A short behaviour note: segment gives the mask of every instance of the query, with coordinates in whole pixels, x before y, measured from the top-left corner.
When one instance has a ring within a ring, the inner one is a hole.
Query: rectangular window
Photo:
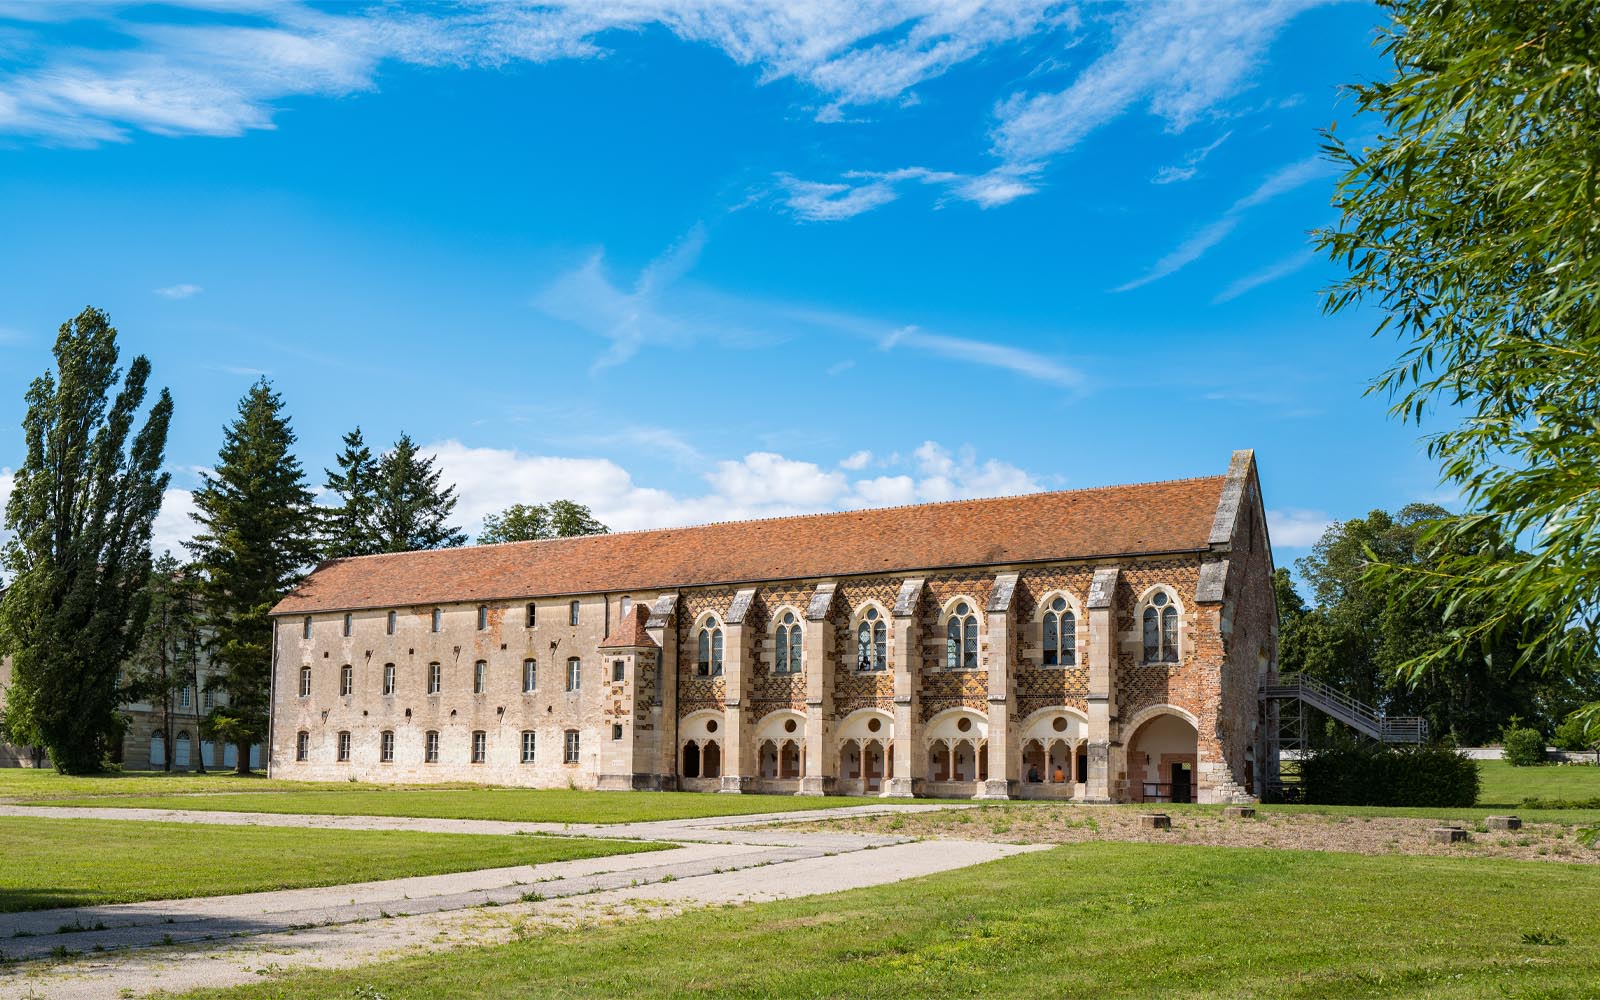
[[[526,606],[526,628],[534,628],[536,625],[536,605],[530,602]]]
[[[311,696],[312,679],[311,668],[308,666],[303,666],[300,671],[299,695],[303,698]]]
[[[487,605],[479,605],[477,612],[477,629],[481,631],[488,629],[489,611]]]
[[[303,623],[303,639],[310,639],[312,636],[312,616],[304,616]]]
[[[338,734],[337,745],[338,762],[349,762],[351,754],[351,733],[347,731],[340,731]]]
[[[474,664],[474,694],[485,694],[487,682],[487,669],[488,665],[486,661],[480,660]]]
[[[480,764],[486,762],[486,731],[473,731],[472,736],[471,763]]]
[[[439,762],[439,733],[436,731],[428,731],[425,736],[425,762],[431,764]]]
[[[209,710],[214,708],[216,703],[215,692],[209,689],[202,692],[202,704],[204,709]]]
[[[615,741],[620,741],[623,737],[623,728],[621,724],[612,724],[612,739]]]
[[[392,763],[394,760],[394,749],[395,743],[393,731],[386,730],[382,732],[380,744],[380,762],[385,763]]]
[[[343,618],[343,636],[348,637],[352,636],[353,626],[353,614],[347,612]]]
[[[435,633],[440,632],[442,624],[442,610],[438,608],[433,608],[431,615],[431,631]]]
[[[384,665],[383,686],[383,695],[394,695],[396,687],[396,678],[397,674],[396,665],[392,663],[388,663]]]
[[[350,665],[345,665],[341,668],[340,687],[340,696],[350,696],[353,692],[353,667]]]
[[[392,635],[396,634],[397,628],[397,612],[391,609],[387,614],[386,626],[387,634]]]
[[[307,762],[309,755],[309,732],[302,731],[297,734],[296,745],[296,762]]]
[[[523,664],[522,689],[524,693],[530,693],[535,691],[537,687],[537,664],[535,659],[526,659]]]
[[[569,607],[569,624],[573,626],[578,626],[580,619],[580,601],[571,601]]]
[[[580,738],[578,730],[566,730],[564,736],[565,749],[564,760],[566,764],[577,764],[580,760]]]
[[[615,659],[612,663],[613,682],[623,682],[625,679],[625,660],[621,659]]]
[[[191,695],[189,687],[184,687],[179,690],[179,707],[187,709],[191,704]]]
[[[442,686],[442,669],[441,664],[437,662],[429,663],[429,668],[427,693],[431,695],[440,693]]]
[[[532,731],[522,731],[521,736],[521,757],[522,763],[534,763],[536,758],[536,733]]]
[[[581,686],[581,660],[575,657],[567,660],[567,691],[571,692],[579,690]]]

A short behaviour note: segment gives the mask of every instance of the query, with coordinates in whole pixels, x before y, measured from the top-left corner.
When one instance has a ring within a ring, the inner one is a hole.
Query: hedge
[[[1376,806],[1447,807],[1472,806],[1477,802],[1480,778],[1477,763],[1448,745],[1403,746],[1362,744],[1336,746],[1313,751],[1299,762],[1303,801],[1314,804]]]

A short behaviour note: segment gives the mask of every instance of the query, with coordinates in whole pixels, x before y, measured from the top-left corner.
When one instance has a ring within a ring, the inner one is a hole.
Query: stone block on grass
[[[1171,819],[1168,814],[1160,813],[1142,814],[1139,819],[1141,828],[1156,829],[1171,829]]]
[[[1227,806],[1222,811],[1224,818],[1241,819],[1251,819],[1256,817],[1256,809],[1252,806]]]
[[[1449,826],[1430,829],[1429,834],[1430,841],[1434,843],[1451,844],[1469,840],[1469,833],[1461,827]]]
[[[1488,816],[1485,821],[1488,829],[1494,831],[1506,831],[1521,830],[1523,821],[1517,816]]]

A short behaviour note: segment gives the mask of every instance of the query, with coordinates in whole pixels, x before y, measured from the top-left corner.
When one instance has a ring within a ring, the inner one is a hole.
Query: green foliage
[[[359,426],[343,436],[343,449],[336,459],[337,470],[325,470],[327,489],[339,499],[338,505],[324,514],[322,553],[326,559],[373,554],[379,550],[374,524],[376,500],[374,493],[378,464],[365,443]]]
[[[299,580],[316,555],[316,518],[300,464],[291,451],[295,438],[279,395],[262,378],[241,399],[238,418],[227,427],[217,463],[194,496],[199,533],[189,545],[202,575],[200,590],[215,631],[212,660],[220,669],[220,687],[228,694],[228,707],[215,710],[206,722],[208,731],[238,747],[238,770],[248,770],[248,745],[265,737],[270,683],[270,608]]]
[[[1298,762],[1304,801],[1310,804],[1372,806],[1448,807],[1473,805],[1477,800],[1480,780],[1477,763],[1446,744],[1406,747],[1348,742],[1314,751]]]
[[[1296,567],[1311,587],[1318,606],[1306,609],[1282,568],[1275,580],[1280,617],[1280,671],[1314,676],[1392,715],[1421,715],[1433,731],[1472,745],[1492,742],[1511,715],[1519,715],[1549,729],[1574,708],[1600,696],[1600,675],[1565,671],[1513,671],[1520,650],[1514,638],[1504,635],[1452,650],[1417,674],[1403,668],[1417,657],[1444,644],[1456,627],[1499,614],[1489,603],[1473,600],[1458,605],[1452,616],[1427,593],[1398,578],[1369,572],[1374,559],[1421,573],[1433,572],[1448,555],[1428,540],[1431,527],[1450,516],[1439,506],[1414,504],[1392,514],[1380,510],[1333,525]]]
[[[91,307],[60,327],[53,349],[56,371],[39,376],[29,387],[23,424],[26,448],[5,513],[5,527],[14,534],[0,552],[0,563],[14,578],[0,605],[0,653],[13,657],[13,682],[7,693],[6,726],[13,739],[45,748],[56,768],[66,774],[98,771],[118,733],[119,667],[141,636],[146,608],[142,590],[149,571],[151,530],[169,477],[161,469],[173,402],[164,388],[136,433],[133,427],[145,400],[150,363],[136,356],[124,376],[118,367],[117,333],[104,313]]]
[[[1514,663],[1553,670],[1561,659],[1593,671],[1596,617],[1600,612],[1600,425],[1595,400],[1600,358],[1600,142],[1600,7],[1588,0],[1474,4],[1433,0],[1386,0],[1394,22],[1383,34],[1384,50],[1396,63],[1394,77],[1352,87],[1365,132],[1378,131],[1376,140],[1358,149],[1329,133],[1327,150],[1345,169],[1334,201],[1343,213],[1337,228],[1319,234],[1322,248],[1350,274],[1329,292],[1330,312],[1362,304],[1381,307],[1377,332],[1392,330],[1402,344],[1402,355],[1371,387],[1391,400],[1393,413],[1411,422],[1441,410],[1459,419],[1426,439],[1448,483],[1462,492],[1468,513],[1437,522],[1429,536],[1445,555],[1426,567],[1391,565],[1380,569],[1393,583],[1421,588],[1437,600],[1450,627],[1404,663],[1413,675],[1461,659],[1465,651],[1510,640]],[[1519,552],[1508,540],[1525,540],[1532,550]]]
[[[1542,733],[1537,729],[1514,725],[1507,726],[1502,735],[1503,756],[1505,760],[1514,767],[1538,766],[1545,763],[1545,743]]]
[[[597,520],[587,506],[565,499],[543,504],[516,504],[497,514],[485,516],[483,529],[477,539],[478,544],[489,544],[591,535],[609,533],[609,528]]]
[[[433,457],[423,458],[409,435],[402,434],[392,450],[378,459],[373,489],[373,512],[374,552],[396,552],[457,547],[465,544],[466,536],[460,529],[447,523],[457,503],[454,486],[441,487],[442,470],[435,468]]]
[[[1555,729],[1552,742],[1558,749],[1576,752],[1591,751],[1600,745],[1600,726],[1595,726],[1590,719],[1574,714],[1566,719]]]
[[[164,553],[155,563],[146,583],[144,597],[147,609],[145,629],[128,662],[124,689],[120,700],[150,703],[159,714],[166,747],[174,746],[174,703],[179,692],[189,688],[195,705],[199,705],[198,661],[201,644],[199,607],[194,574],[185,571],[171,553]],[[172,756],[166,756],[166,769],[171,770]]]

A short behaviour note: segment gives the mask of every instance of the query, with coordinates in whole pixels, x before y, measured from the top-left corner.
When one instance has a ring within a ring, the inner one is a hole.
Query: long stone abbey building
[[[1243,450],[1220,477],[340,560],[324,564],[275,609],[271,774],[279,778],[484,782],[527,786],[785,793],[1229,801],[1257,796],[1266,749],[1258,690],[1277,658],[1272,562],[1254,457]]]

